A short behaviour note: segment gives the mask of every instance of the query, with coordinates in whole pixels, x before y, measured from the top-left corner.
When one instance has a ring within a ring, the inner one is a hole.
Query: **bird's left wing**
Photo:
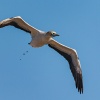
[[[74,78],[76,84],[76,88],[78,88],[78,91],[81,93],[83,93],[83,84],[82,73],[79,60],[76,52],[74,49],[70,48],[59,43],[53,39],[52,38],[48,45],[50,47],[56,51],[60,54],[69,62],[70,68],[71,71]]]
[[[33,36],[37,34],[37,33],[41,31],[33,27],[26,22],[19,16],[16,17],[8,18],[4,20],[0,21],[0,28],[10,25],[20,29],[27,32],[32,34]]]

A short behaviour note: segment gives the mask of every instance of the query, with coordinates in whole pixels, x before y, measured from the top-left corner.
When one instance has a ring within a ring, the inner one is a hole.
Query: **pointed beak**
[[[61,36],[58,34],[54,34],[53,37],[57,36]]]
[[[57,36],[61,36],[58,34],[54,35]]]

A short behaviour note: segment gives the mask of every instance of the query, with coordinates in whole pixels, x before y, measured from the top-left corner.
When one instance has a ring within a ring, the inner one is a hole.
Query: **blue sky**
[[[100,12],[100,0],[15,0],[0,0],[0,20],[7,18],[16,16],[20,16],[31,25],[43,31],[54,30],[61,36],[54,39],[61,43],[77,50],[80,59],[83,75],[84,88],[84,92],[81,96],[75,87],[74,80],[70,71],[68,63],[66,60],[53,50],[48,47],[47,45],[37,49],[30,46],[28,44],[31,40],[30,35],[23,31],[17,29],[11,26],[0,29],[0,100],[65,100],[69,99],[70,100],[74,99],[81,100],[88,100],[86,99],[96,100],[100,99],[100,72],[99,74],[100,68]]]

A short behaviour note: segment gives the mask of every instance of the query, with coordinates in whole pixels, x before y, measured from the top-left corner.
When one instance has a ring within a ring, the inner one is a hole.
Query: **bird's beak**
[[[56,34],[56,36],[61,36],[58,34]]]
[[[58,34],[54,34],[53,37],[57,36],[61,36]]]

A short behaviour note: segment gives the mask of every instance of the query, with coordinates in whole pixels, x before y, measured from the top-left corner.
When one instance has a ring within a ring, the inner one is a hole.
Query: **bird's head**
[[[59,34],[58,34],[54,31],[49,31],[45,34],[48,36],[52,37],[59,36]]]

